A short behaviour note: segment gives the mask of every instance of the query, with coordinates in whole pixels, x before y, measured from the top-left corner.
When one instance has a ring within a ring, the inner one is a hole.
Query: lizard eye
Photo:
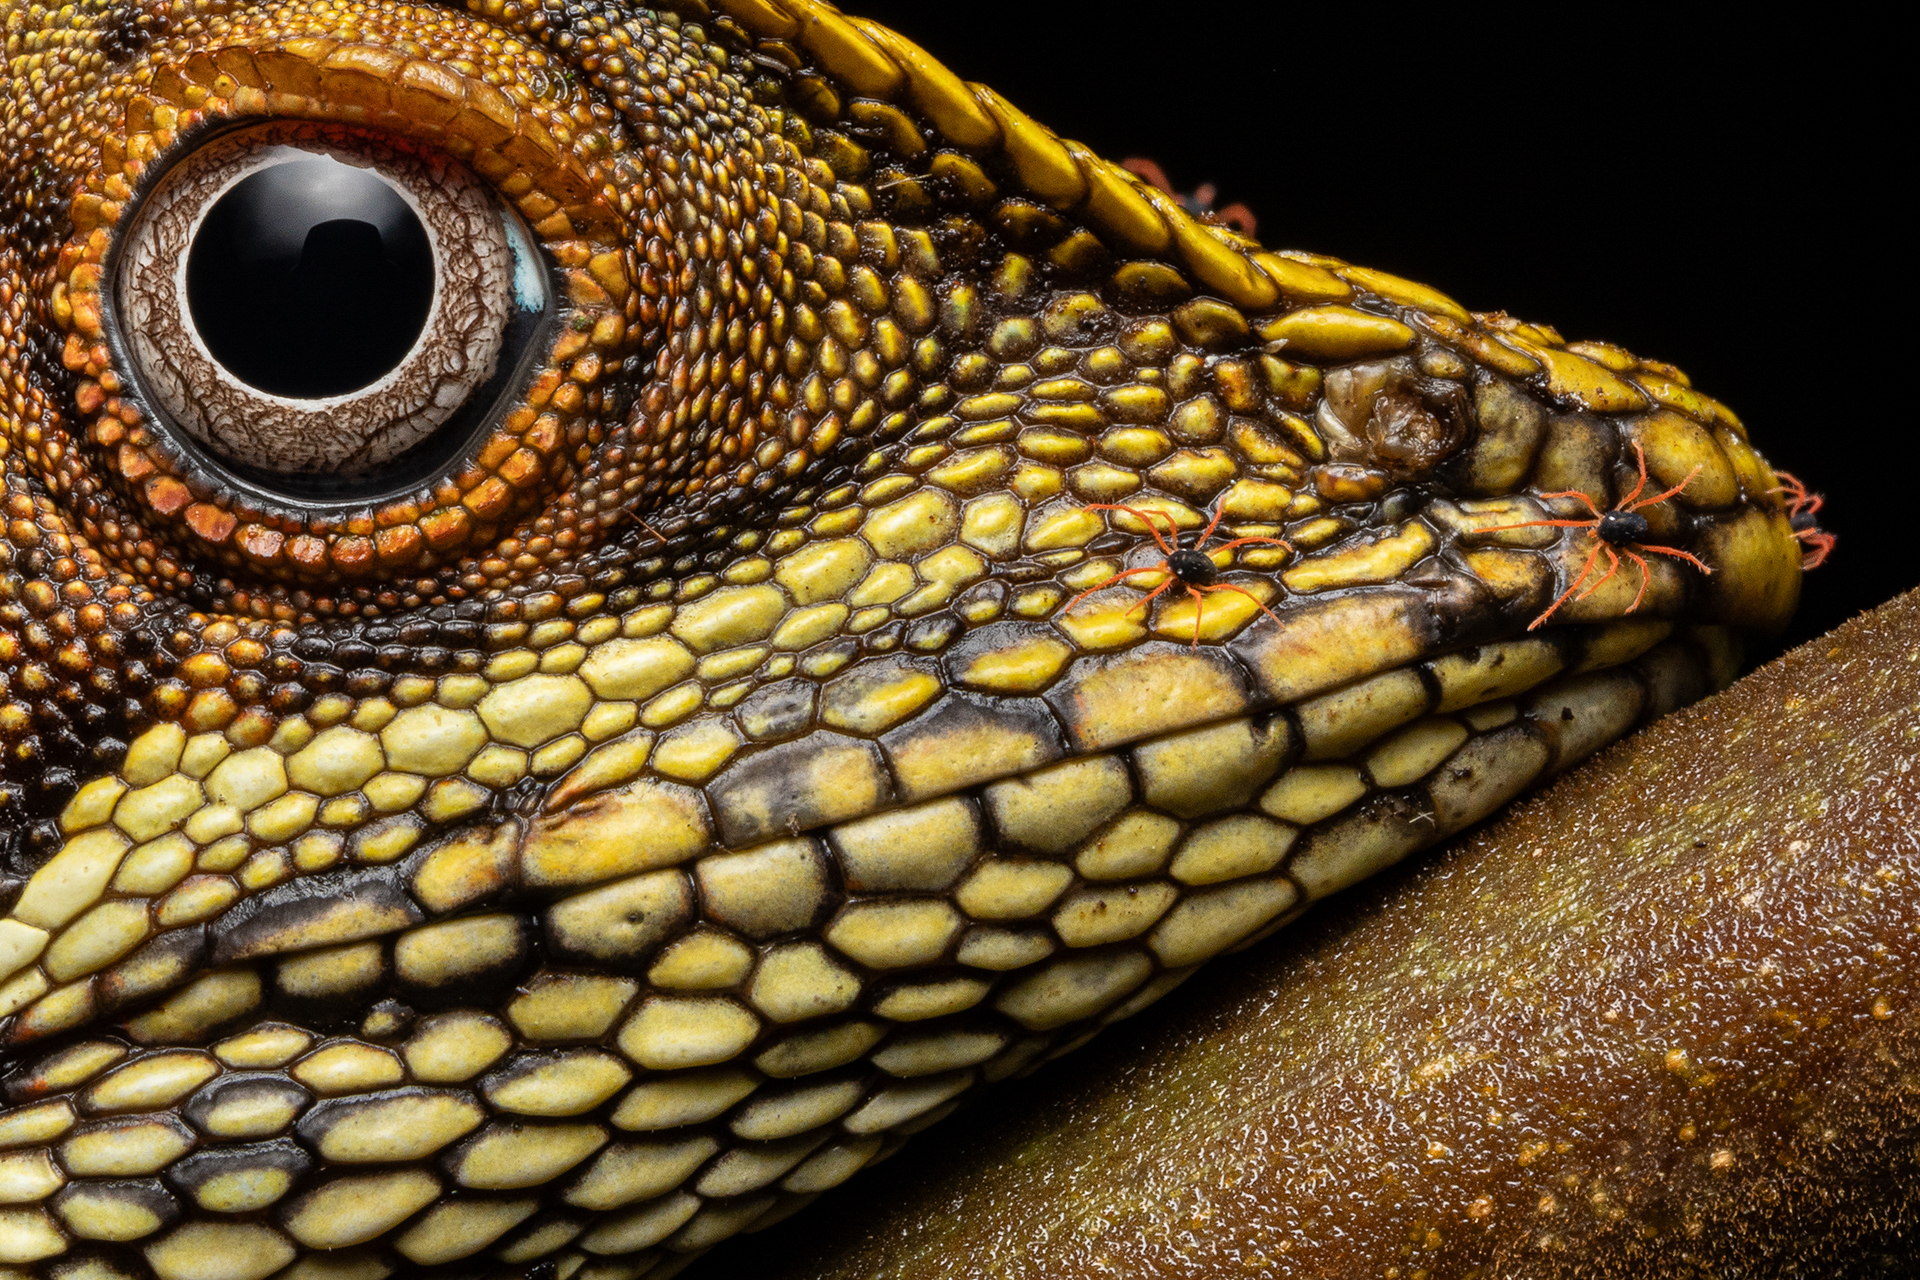
[[[304,52],[223,50],[238,75],[216,70],[191,87],[171,68],[120,108],[121,123],[88,149],[67,211],[70,234],[53,258],[44,307],[68,382],[73,422],[40,451],[56,486],[82,490],[117,566],[155,584],[201,582],[254,610],[355,612],[538,571],[548,558],[572,555],[541,523],[567,503],[569,540],[613,526],[653,477],[650,454],[619,434],[653,373],[645,354],[663,338],[669,304],[690,309],[712,293],[675,300],[660,228],[659,198],[629,160],[602,167],[570,144],[592,105],[578,97],[522,107],[487,81],[438,64],[405,62],[410,88],[390,88],[405,59],[376,46],[334,50],[355,67],[314,78]],[[302,91],[261,95],[262,64]],[[371,118],[367,102],[391,91],[410,106]],[[626,142],[594,125],[593,146],[611,153]]]
[[[114,290],[118,337],[174,442],[247,489],[300,504],[363,501],[403,490],[441,473],[478,439],[517,389],[551,306],[543,258],[524,224],[481,179],[448,157],[341,128],[302,122],[281,122],[220,135],[185,156],[165,173],[137,212],[121,249]]]

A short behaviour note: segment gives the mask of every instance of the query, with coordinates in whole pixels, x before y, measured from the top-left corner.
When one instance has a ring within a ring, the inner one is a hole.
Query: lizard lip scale
[[[666,1278],[724,1239],[795,1212],[1003,1079],[1039,1068],[1330,894],[1469,824],[1632,729],[1733,679],[1743,632],[1778,628],[1794,608],[1813,499],[1768,468],[1737,417],[1671,366],[1458,303],[1417,283],[1315,254],[1272,250],[1065,139],[887,29],[810,0],[470,4],[78,4],[56,15],[6,0],[9,63],[0,154],[0,503],[0,1276],[213,1280],[410,1275]],[[257,227],[219,202],[298,165],[345,166],[358,210],[281,265],[431,252],[431,302],[356,332],[234,269],[196,294],[196,262],[239,261]],[[1585,576],[1592,551],[1664,548],[1639,575]],[[1570,493],[1594,509],[1589,533],[1556,519]]]

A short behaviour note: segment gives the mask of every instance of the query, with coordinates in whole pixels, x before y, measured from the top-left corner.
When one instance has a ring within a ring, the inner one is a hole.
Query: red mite
[[[1213,205],[1218,193],[1215,184],[1205,183],[1190,195],[1176,191],[1160,165],[1150,159],[1132,158],[1123,162],[1122,167],[1157,189],[1175,198],[1185,210],[1207,221],[1227,226],[1246,236],[1256,235],[1257,218],[1245,204],[1235,203],[1217,211]]]
[[[1795,537],[1807,546],[1802,563],[1803,571],[1818,568],[1827,560],[1837,540],[1836,536],[1819,528],[1816,520],[1824,504],[1824,495],[1809,492],[1804,483],[1791,473],[1776,470],[1775,476],[1784,483],[1769,492],[1785,493],[1788,518]]]
[[[1578,498],[1595,514],[1592,520],[1539,520],[1492,527],[1483,532],[1539,526],[1587,529],[1594,535],[1595,547],[1571,585],[1527,628],[1531,631],[1542,625],[1584,582],[1603,553],[1609,558],[1609,567],[1601,578],[1576,597],[1582,600],[1596,592],[1619,571],[1622,556],[1634,562],[1641,571],[1641,587],[1624,613],[1634,613],[1643,599],[1649,580],[1648,564],[1639,552],[1662,554],[1686,561],[1707,574],[1714,572],[1710,566],[1686,551],[1643,543],[1651,526],[1640,510],[1666,500],[1685,490],[1702,469],[1698,465],[1677,485],[1650,498],[1639,498],[1649,479],[1643,450],[1637,441],[1632,444],[1638,461],[1639,482],[1614,509],[1602,513],[1590,496],[1580,491],[1562,491],[1540,495],[1542,499]]]
[[[1261,611],[1278,622],[1278,617],[1251,593],[1234,584],[1217,583],[1219,568],[1200,547],[1213,535],[1223,515],[1218,509],[1192,548],[1178,548],[1179,529],[1171,514],[1159,509],[1137,509],[1125,504],[1088,504],[1087,510],[1124,511],[1142,522],[1165,555],[1159,565],[1120,571],[1073,597],[1062,612],[1068,612],[1088,596],[1130,576],[1159,572],[1165,572],[1169,577],[1126,612],[1130,615],[1149,606],[1155,598],[1177,584],[1184,586],[1196,604],[1193,649],[1199,645],[1205,594],[1229,590],[1250,598]],[[1266,537],[1243,537],[1229,541],[1217,550],[1229,551],[1246,544],[1278,545],[1293,551],[1291,544],[1282,539]],[[1174,543],[1171,547],[1157,531],[1153,517],[1166,518]]]

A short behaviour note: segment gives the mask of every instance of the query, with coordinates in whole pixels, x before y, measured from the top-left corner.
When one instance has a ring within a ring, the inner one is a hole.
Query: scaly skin
[[[886,31],[805,0],[549,9],[490,0],[467,11],[348,3],[5,6],[8,49],[0,284],[7,562],[0,614],[0,755],[11,907],[0,925],[2,1274],[227,1277],[410,1274],[664,1276],[720,1238],[794,1210],[993,1082],[1069,1048],[1325,895],[1478,817],[1647,718],[1732,677],[1739,629],[1778,626],[1797,597],[1800,553],[1770,471],[1733,415],[1670,367],[1458,305],[1422,286],[1313,255],[1277,254],[1205,224]],[[167,165],[228,123],[319,121],[341,142],[457,159],[515,204],[550,258],[561,311],[507,413],[441,474],[375,505],[316,509],[233,481],[159,417],[113,320],[119,245]],[[1526,628],[1579,572],[1592,538],[1526,522],[1583,513],[1560,489],[1609,505],[1633,486],[1633,443],[1674,499],[1647,509],[1653,542],[1700,555],[1713,575],[1658,556],[1638,611],[1630,572]],[[1139,516],[1089,505],[1120,502],[1192,531],[1220,511],[1230,537],[1286,538],[1214,557],[1237,593],[1142,600],[1152,574],[1072,597],[1160,556]]]

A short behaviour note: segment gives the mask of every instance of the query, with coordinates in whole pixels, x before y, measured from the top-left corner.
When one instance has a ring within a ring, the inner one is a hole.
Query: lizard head
[[[1460,304],[1422,285],[1313,254],[1269,251],[1052,132],[896,34],[809,0],[692,0],[655,7],[485,1],[464,8],[351,3],[9,6],[1,172],[0,808],[8,882],[0,931],[1,1174],[33,1192],[0,1223],[3,1260],[45,1266],[79,1252],[135,1274],[266,1276],[315,1250],[359,1248],[371,1275],[472,1257],[587,1276],[653,1274],[848,1177],[985,1083],[1033,1067],[1344,885],[1473,820],[1641,721],[1732,677],[1738,629],[1779,626],[1797,598],[1800,551],[1779,484],[1736,417],[1670,366]],[[1583,517],[1660,490],[1632,544],[1678,552],[1606,573]]]

